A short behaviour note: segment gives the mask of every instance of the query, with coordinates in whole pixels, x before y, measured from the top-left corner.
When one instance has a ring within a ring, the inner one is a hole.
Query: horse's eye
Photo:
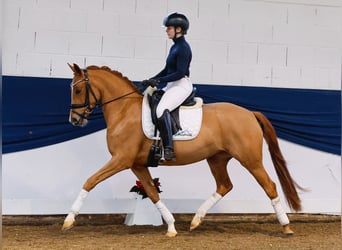
[[[79,88],[78,87],[75,91],[76,94],[80,94],[81,93],[81,89]]]

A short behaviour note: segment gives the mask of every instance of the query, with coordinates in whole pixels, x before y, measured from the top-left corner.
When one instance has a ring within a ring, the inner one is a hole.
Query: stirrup
[[[168,148],[164,148],[164,157],[166,161],[174,161],[176,160],[176,156],[173,150],[174,149]]]

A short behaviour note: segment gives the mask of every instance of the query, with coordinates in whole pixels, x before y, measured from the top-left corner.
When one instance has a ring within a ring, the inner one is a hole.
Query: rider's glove
[[[160,81],[156,79],[150,78],[152,79],[144,80],[142,81],[142,85],[146,87],[148,86],[155,87],[158,85]]]

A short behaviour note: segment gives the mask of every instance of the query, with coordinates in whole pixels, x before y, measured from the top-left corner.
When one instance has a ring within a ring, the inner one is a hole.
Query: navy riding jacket
[[[166,61],[166,65],[164,69],[159,73],[155,76],[153,78],[158,80],[162,83],[172,82],[179,80],[185,76],[189,77],[190,73],[189,69],[192,56],[192,52],[190,47],[183,35],[181,37],[174,39],[174,43],[170,49],[169,54]]]

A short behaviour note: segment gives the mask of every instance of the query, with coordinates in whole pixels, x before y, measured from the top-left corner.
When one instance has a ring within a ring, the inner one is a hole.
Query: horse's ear
[[[75,75],[82,75],[82,71],[80,67],[76,64],[75,63],[72,65],[68,63],[68,65],[72,71],[73,71]]]
[[[72,65],[68,63],[67,64],[72,71],[75,72],[73,65]]]

